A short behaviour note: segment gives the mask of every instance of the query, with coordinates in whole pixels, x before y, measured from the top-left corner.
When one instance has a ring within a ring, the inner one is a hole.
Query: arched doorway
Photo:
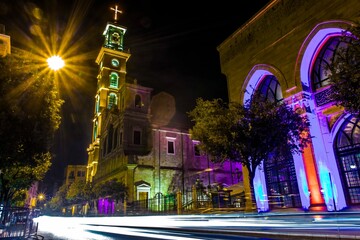
[[[294,164],[294,161],[290,153],[286,158],[273,155],[264,161],[264,168],[267,190],[269,205],[270,209],[282,207],[301,207],[301,203]],[[283,101],[281,87],[277,79],[274,75],[266,75],[262,80],[257,88],[258,93],[262,96],[264,101],[279,102]]]
[[[263,165],[266,187],[266,193],[268,198],[269,208],[271,209],[283,207],[301,207],[301,202],[293,156],[289,153],[287,157],[281,157],[274,155],[270,156],[265,160]],[[261,97],[263,101],[280,102],[283,100],[281,87],[277,78],[269,72],[267,74],[263,74],[257,82],[257,84],[253,93],[257,92]]]
[[[355,117],[351,115],[345,119],[337,133],[334,143],[334,149],[339,167],[345,192],[346,200],[349,205],[360,205],[360,118]]]

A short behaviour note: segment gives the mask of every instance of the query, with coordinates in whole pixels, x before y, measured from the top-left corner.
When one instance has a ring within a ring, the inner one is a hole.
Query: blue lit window
[[[108,97],[108,109],[110,109],[114,106],[117,105],[117,95],[114,93],[110,93]]]
[[[329,67],[332,63],[333,59],[343,50],[341,49],[346,49],[351,39],[350,37],[342,38],[341,36],[337,36],[329,39],[322,48],[317,56],[312,69],[311,75],[313,91],[329,85],[330,81],[329,76],[330,72]]]
[[[278,81],[274,75],[266,75],[257,88],[256,91],[261,97],[264,101],[278,102],[282,100],[282,93],[280,85]]]
[[[110,74],[110,87],[114,88],[118,88],[118,78],[119,78],[117,73],[113,72]]]
[[[95,121],[94,126],[94,130],[93,135],[95,141],[97,137],[98,126],[98,122],[96,121]]]
[[[98,113],[99,113],[100,109],[100,102],[99,95],[96,96],[96,97],[95,112]]]
[[[346,188],[348,198],[351,204],[360,204],[360,125],[359,118],[354,117],[350,115],[344,122],[337,134],[334,146],[337,157],[337,161],[339,162],[341,172]]]

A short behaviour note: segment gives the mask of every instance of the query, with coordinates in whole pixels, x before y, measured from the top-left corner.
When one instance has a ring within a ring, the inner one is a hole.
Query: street
[[[65,239],[69,240],[76,239],[168,239],[258,239],[351,239],[360,238],[360,215],[356,212],[328,213],[287,213],[235,214],[184,215],[158,216],[107,217],[54,217],[42,216],[36,219],[39,223],[38,234],[44,236],[44,239]]]

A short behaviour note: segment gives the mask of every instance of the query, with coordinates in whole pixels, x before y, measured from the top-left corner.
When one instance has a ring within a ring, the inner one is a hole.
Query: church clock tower
[[[124,36],[126,32],[126,28],[117,24],[117,14],[122,12],[116,7],[111,9],[115,11],[115,15],[114,22],[108,22],[103,33],[104,38],[104,42],[96,59],[99,68],[99,72],[97,78],[97,89],[95,97],[95,103],[92,134],[92,141],[88,149],[87,181],[104,181],[113,178],[126,182],[127,176],[128,163],[135,164],[136,156],[148,153],[149,115],[150,99],[151,89],[138,85],[136,80],[131,81],[127,80],[126,73],[126,64],[130,57],[130,53],[124,50]]]

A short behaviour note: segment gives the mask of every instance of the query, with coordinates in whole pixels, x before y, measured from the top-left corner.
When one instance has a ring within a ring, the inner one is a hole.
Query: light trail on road
[[[322,237],[319,235],[330,236],[343,235],[347,237],[341,239],[351,239],[360,238],[360,217],[354,217],[348,218],[344,217],[338,218],[319,216],[308,217],[300,216],[295,217],[283,216],[277,216],[276,218],[272,216],[250,217],[227,215],[218,216],[214,215],[178,215],[174,216],[139,216],[117,217],[58,217],[42,216],[36,219],[39,224],[39,232],[50,232],[60,238],[69,240],[74,239],[120,239],[113,236],[120,236],[135,237],[139,239],[167,239],[171,240],[175,239],[179,240],[196,239],[238,239],[247,236],[254,236],[254,239],[283,239],[284,236],[301,239],[309,239],[313,237]]]

